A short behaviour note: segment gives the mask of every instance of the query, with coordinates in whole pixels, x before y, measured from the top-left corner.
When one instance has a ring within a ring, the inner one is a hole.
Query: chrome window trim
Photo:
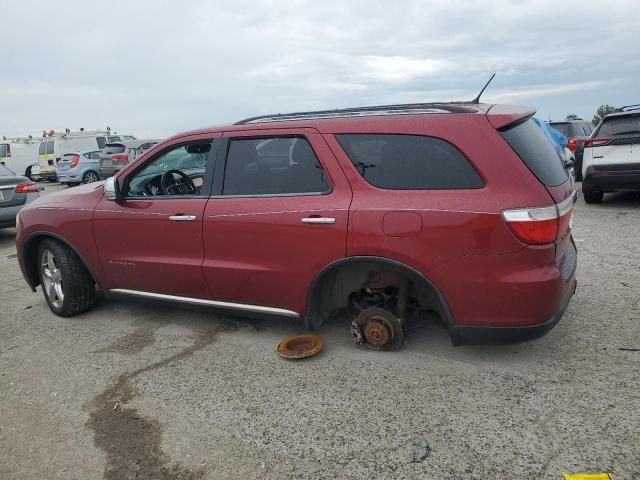
[[[133,290],[125,289],[110,289],[109,292],[117,293],[146,298],[178,302],[182,303],[216,307],[226,309],[244,311],[256,313],[264,313],[296,318],[300,317],[299,313],[289,310],[280,308],[220,301],[189,297],[180,296]]]

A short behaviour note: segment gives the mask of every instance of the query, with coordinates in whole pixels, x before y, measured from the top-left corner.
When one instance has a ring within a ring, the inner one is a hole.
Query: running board
[[[300,315],[294,311],[273,307],[262,306],[236,303],[219,301],[196,298],[171,295],[125,289],[110,289],[109,292],[134,296],[145,298],[169,301],[197,305],[215,307],[225,309],[243,311],[247,312],[268,314],[298,318]]]

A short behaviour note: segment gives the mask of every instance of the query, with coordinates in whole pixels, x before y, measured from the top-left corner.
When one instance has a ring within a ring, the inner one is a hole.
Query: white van
[[[32,166],[37,165],[38,161],[39,139],[34,139],[27,137],[9,138],[3,137],[0,141],[0,164],[4,165],[17,174],[31,178],[31,172]]]
[[[66,153],[76,153],[86,151],[102,150],[107,143],[128,140],[135,140],[135,136],[113,134],[109,131],[97,131],[99,130],[88,131],[82,130],[73,132],[68,130],[61,132],[57,132],[53,130],[46,132],[40,142],[38,152],[38,165],[32,167],[31,172],[32,177],[52,181],[56,181],[57,171],[57,164],[63,157]]]

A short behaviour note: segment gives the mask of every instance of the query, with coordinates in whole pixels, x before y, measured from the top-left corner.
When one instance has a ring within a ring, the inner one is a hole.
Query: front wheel
[[[53,313],[59,316],[68,317],[77,315],[91,308],[94,304],[96,299],[95,282],[81,260],[70,248],[58,241],[51,239],[46,239],[41,244],[38,251],[40,281],[46,301]]]

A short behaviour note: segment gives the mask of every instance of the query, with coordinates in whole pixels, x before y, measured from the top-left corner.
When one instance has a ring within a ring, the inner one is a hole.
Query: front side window
[[[7,156],[7,145],[3,144],[1,145],[0,146],[0,157],[4,158],[5,157]]]
[[[128,182],[126,195],[136,197],[161,196],[197,196],[201,194],[204,183],[204,177],[211,148],[211,142],[193,143],[179,146],[164,152],[136,172]]]
[[[270,137],[254,139],[236,139],[230,141],[225,170],[223,189],[223,195],[274,195],[319,194],[330,192],[330,187],[320,162],[308,141],[299,137]]]
[[[47,142],[41,142],[39,146],[39,155],[45,155],[47,152]]]
[[[47,141],[46,153],[49,154],[53,154],[54,152],[54,143],[53,141],[49,141],[48,143]]]
[[[100,150],[104,149],[106,144],[107,143],[105,138],[103,137],[96,137],[97,145]]]
[[[474,189],[484,187],[484,182],[472,166],[457,148],[445,141],[434,137],[411,135],[385,134],[342,134],[335,136],[355,167],[368,183],[383,189],[429,190],[446,189]]]

